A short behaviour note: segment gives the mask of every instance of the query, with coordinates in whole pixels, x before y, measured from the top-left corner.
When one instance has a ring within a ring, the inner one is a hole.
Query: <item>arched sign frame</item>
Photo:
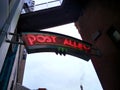
[[[28,53],[44,52],[55,52],[57,55],[59,52],[60,56],[61,54],[65,55],[67,54],[78,57],[79,58],[81,58],[85,60],[86,61],[88,61],[90,59],[90,55],[92,46],[93,45],[89,43],[75,38],[70,36],[65,35],[51,32],[44,31],[40,31],[38,32],[23,32],[22,35],[22,39],[25,45],[26,49]]]

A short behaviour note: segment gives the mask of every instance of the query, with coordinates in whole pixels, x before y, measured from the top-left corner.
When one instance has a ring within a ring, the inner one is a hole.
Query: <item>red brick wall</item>
[[[102,55],[101,57],[96,57],[92,56],[91,58],[96,70],[102,85],[104,89],[105,90],[120,90],[119,88],[118,81],[118,66],[119,66],[118,62],[120,59],[120,51],[112,41],[109,36],[108,37],[107,31],[110,27],[110,26],[114,25],[116,27],[120,29],[120,5],[119,7],[118,3],[110,1],[109,2],[101,1],[91,1],[88,5],[86,9],[84,11],[83,16],[80,16],[78,21],[77,21],[75,25],[76,25],[83,39],[83,40],[87,41],[91,43],[95,46],[101,51]],[[92,38],[92,35],[97,32],[95,31],[99,31],[101,34],[101,35],[95,42]]]

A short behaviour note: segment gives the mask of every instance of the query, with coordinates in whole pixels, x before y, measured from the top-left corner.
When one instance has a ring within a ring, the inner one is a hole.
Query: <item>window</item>
[[[107,32],[109,36],[114,43],[119,49],[120,47],[120,30],[117,28],[113,26],[111,26],[108,30]]]
[[[114,31],[113,33],[113,37],[114,37],[116,42],[120,42],[120,33],[118,31]]]

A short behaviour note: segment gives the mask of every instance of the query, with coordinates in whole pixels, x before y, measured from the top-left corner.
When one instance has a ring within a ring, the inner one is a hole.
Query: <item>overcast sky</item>
[[[72,56],[68,55],[64,56],[57,55],[54,53],[33,53],[35,54],[31,54],[27,55],[26,65],[25,69],[25,73],[23,81],[23,85],[31,89],[35,89],[43,87],[48,89],[46,90],[80,90],[80,85],[83,85],[84,90],[103,90],[100,83],[93,66],[91,62],[92,61],[87,62],[79,58]],[[45,31],[49,31],[56,32],[64,34],[77,38],[81,38],[79,34],[74,25],[74,23],[72,23],[70,24],[61,26],[48,29],[45,29]]]
[[[55,1],[55,0],[32,0],[35,1],[36,4],[40,4],[40,3],[46,3],[46,2]],[[63,0],[58,0],[58,1],[61,1],[62,2]],[[56,0],[57,1],[57,0]]]
[[[64,0],[34,0],[35,2],[35,4],[34,11],[41,10],[48,8],[59,6],[61,6],[61,5],[63,1]],[[51,3],[50,4],[51,1],[56,1]]]

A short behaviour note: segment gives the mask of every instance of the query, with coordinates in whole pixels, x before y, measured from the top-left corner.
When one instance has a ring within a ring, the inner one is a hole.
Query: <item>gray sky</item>
[[[29,54],[27,57],[26,65],[25,69],[25,73],[23,81],[23,85],[31,89],[36,89],[42,87],[48,88],[46,89],[49,90],[80,90],[80,85],[82,84],[84,88],[84,90],[103,90],[100,83],[93,66],[91,62],[92,61],[87,62],[79,58],[72,56],[68,55],[64,56],[57,55],[54,53],[35,53],[33,54]],[[48,29],[43,30],[45,31],[49,31],[56,32],[68,35],[74,37],[81,39],[79,38],[81,38],[79,34],[74,25],[74,23],[71,23],[71,24],[60,26]]]
[[[63,0],[34,0],[35,2],[34,12],[35,11],[40,10],[53,7],[60,6],[61,5]],[[54,1],[56,2],[48,3],[52,1]],[[39,5],[40,3],[41,5]],[[46,3],[47,4],[45,4],[45,3]],[[41,4],[41,3],[42,3],[42,4]],[[44,3],[44,4],[43,4],[43,3]]]
[[[52,1],[56,1],[54,0],[34,0],[36,4],[48,2]],[[64,0],[58,0],[62,2]]]

